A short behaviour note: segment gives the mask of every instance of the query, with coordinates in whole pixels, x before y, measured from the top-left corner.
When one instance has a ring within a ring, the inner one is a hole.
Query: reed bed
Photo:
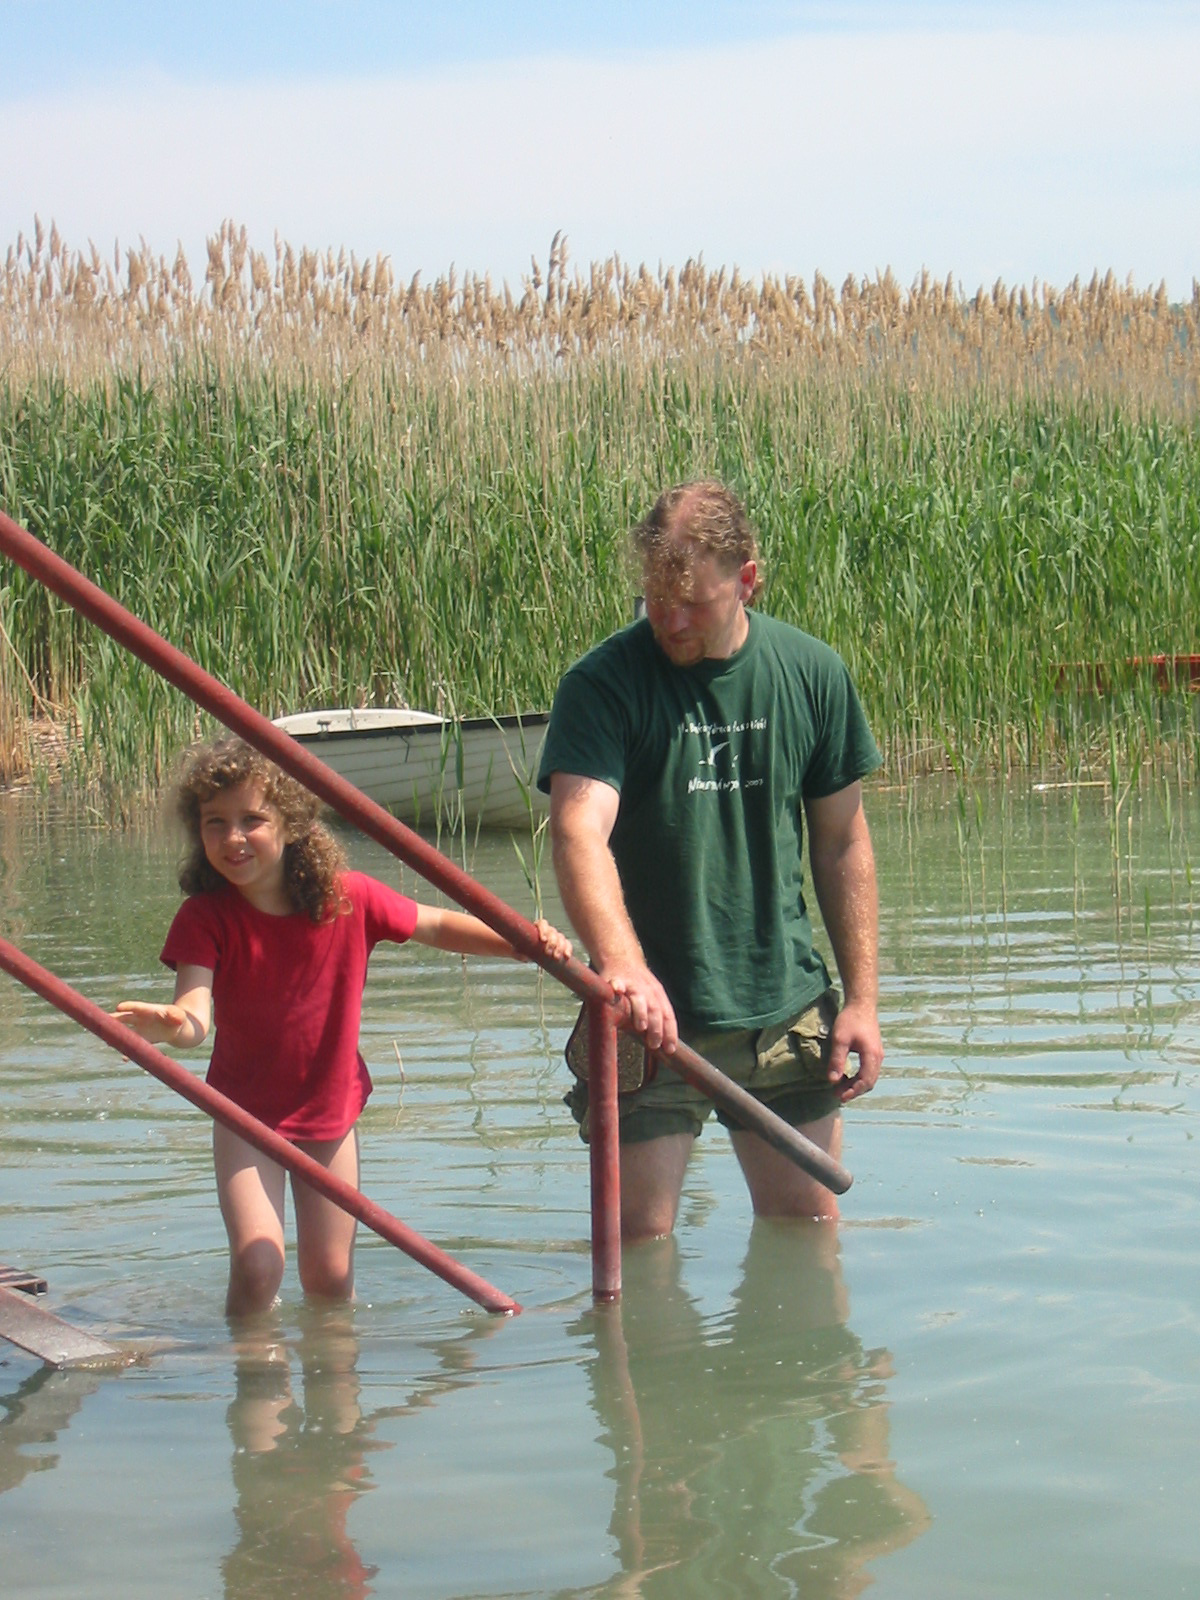
[[[141,249],[106,261],[40,230],[10,250],[0,286],[0,502],[16,518],[266,713],[321,704],[402,702],[466,714],[544,707],[568,661],[631,613],[624,533],[665,483],[702,474],[723,477],[743,495],[764,539],[767,608],[830,640],[850,661],[896,781],[926,770],[1193,771],[1197,754],[1196,695],[1158,693],[1150,676],[1121,669],[1132,656],[1200,651],[1200,287],[1186,305],[1114,280],[965,293],[949,281],[774,279],[750,280],[696,263],[653,273],[612,261],[573,271],[561,238],[516,293],[476,277],[395,284],[388,264],[277,245],[270,260],[229,224],[210,243],[204,280]],[[189,706],[11,568],[0,575],[0,773],[45,770],[33,730],[66,727],[65,771],[79,782],[150,785],[197,724]],[[1076,661],[1115,668],[1104,696],[1058,669]]]

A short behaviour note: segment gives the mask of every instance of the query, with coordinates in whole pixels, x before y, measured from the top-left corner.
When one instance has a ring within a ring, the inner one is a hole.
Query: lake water
[[[0,1260],[46,1275],[50,1309],[141,1356],[117,1373],[53,1372],[7,1345],[0,1348],[0,1586],[21,1597],[238,1597],[711,1596],[898,1597],[1188,1597],[1200,1592],[1200,1160],[1200,949],[1190,851],[1200,856],[1200,808],[1186,790],[1131,795],[1114,823],[1103,789],[1040,789],[1021,781],[965,800],[939,786],[868,794],[881,879],[885,1077],[848,1115],[845,1161],[856,1176],[839,1226],[754,1224],[726,1135],[710,1128],[692,1161],[675,1240],[626,1252],[621,1305],[591,1305],[587,1157],[560,1102],[573,999],[530,968],[383,947],[372,962],[363,1033],[377,1091],[361,1123],[366,1192],[524,1305],[516,1319],[492,1318],[368,1232],[359,1236],[357,1305],[335,1312],[304,1307],[290,1268],[276,1321],[258,1335],[233,1337],[222,1313],[226,1260],[204,1117],[0,974]],[[171,834],[123,835],[82,811],[45,811],[26,799],[0,805],[3,934],[100,1004],[169,990],[156,956],[175,903]],[[511,839],[483,839],[469,857],[478,877],[528,912],[531,896]],[[373,846],[351,840],[354,863],[396,881],[398,867]]]

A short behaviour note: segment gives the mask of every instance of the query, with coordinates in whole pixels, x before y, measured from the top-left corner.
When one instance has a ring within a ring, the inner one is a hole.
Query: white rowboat
[[[536,788],[537,765],[549,715],[543,712],[501,717],[446,719],[427,712],[393,708],[342,709],[295,713],[275,718],[275,723],[370,798],[413,827],[442,823],[501,828],[525,828],[545,814],[547,799]]]

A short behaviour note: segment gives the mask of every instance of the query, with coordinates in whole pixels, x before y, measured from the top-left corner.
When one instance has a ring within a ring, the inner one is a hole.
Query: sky
[[[202,279],[206,241],[228,217],[270,255],[275,241],[389,258],[398,279],[475,271],[517,289],[560,229],[577,268],[613,256],[657,270],[692,259],[762,273],[872,277],[890,267],[904,285],[926,270],[972,294],[979,284],[1064,283],[1097,270],[1186,298],[1200,274],[1200,0],[1114,4],[1068,0],[842,0],[591,0],[426,0],[187,0],[0,0],[0,258],[39,217],[74,247],[139,247],[173,258],[179,244]]]

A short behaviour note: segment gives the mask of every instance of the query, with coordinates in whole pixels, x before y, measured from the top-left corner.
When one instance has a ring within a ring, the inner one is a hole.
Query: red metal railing
[[[545,956],[533,924],[477,882],[416,833],[371,800],[165,640],[1,511],[0,548],[22,568],[303,784],[338,813],[508,940],[523,955],[535,961],[589,1004],[589,1089],[593,1286],[596,1298],[613,1299],[621,1294],[617,1087],[615,1029],[629,1027],[629,1006],[595,973],[575,959],[563,963]],[[844,1167],[681,1042],[674,1054],[659,1059],[710,1097],[737,1120],[836,1193],[844,1193],[853,1181]],[[140,1059],[126,1043],[131,1030],[123,1030],[118,1048],[133,1059]]]
[[[1159,654],[1142,657],[1131,657],[1116,663],[1092,662],[1059,663],[1055,667],[1055,687],[1058,692],[1103,696],[1112,693],[1116,687],[1130,685],[1147,676],[1158,693],[1168,694],[1181,690],[1200,693],[1200,654]]]
[[[0,937],[0,967],[219,1122],[229,1128],[384,1238],[493,1314],[516,1314],[522,1308],[515,1302],[427,1240],[226,1097],[141,1038]]]

